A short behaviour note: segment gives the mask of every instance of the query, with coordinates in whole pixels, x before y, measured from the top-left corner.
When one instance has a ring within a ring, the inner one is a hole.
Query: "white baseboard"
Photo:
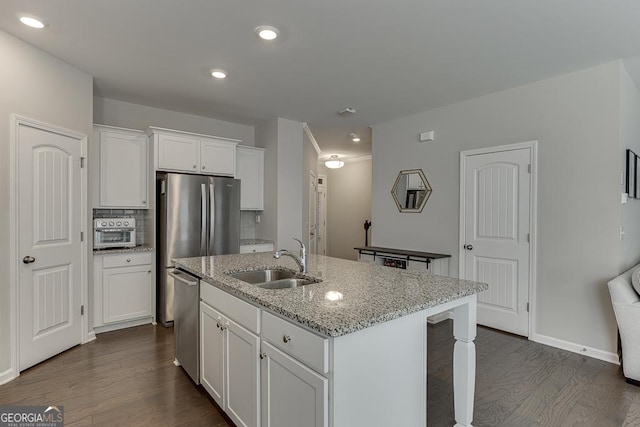
[[[94,334],[98,334],[126,328],[148,324],[152,323],[152,317],[148,317],[134,320],[121,322],[100,326],[94,328]]]
[[[427,317],[427,323],[432,324],[436,324],[449,319],[453,319],[453,313],[449,311],[444,312],[440,313]]]
[[[92,331],[86,334],[85,339],[82,343],[83,344],[85,344],[95,340],[96,338],[95,330],[94,332],[92,329]]]
[[[564,350],[601,360],[614,364],[619,365],[619,358],[616,353],[608,352],[602,350],[589,347],[575,343],[539,334],[535,334],[530,337],[531,341],[547,345]]]
[[[7,383],[18,377],[19,373],[17,376],[11,368],[5,371],[0,373],[0,385],[6,384]]]

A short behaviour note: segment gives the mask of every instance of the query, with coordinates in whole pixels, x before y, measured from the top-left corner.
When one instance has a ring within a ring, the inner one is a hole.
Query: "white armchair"
[[[628,382],[640,385],[640,295],[633,289],[631,276],[634,270],[640,267],[640,263],[636,266],[610,281],[608,283],[609,290],[621,339],[622,359],[623,372]]]

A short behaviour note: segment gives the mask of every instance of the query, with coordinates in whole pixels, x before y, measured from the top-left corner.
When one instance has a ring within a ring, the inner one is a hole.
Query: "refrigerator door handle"
[[[201,186],[201,245],[200,254],[203,256],[207,255],[208,251],[207,228],[207,200],[206,187],[204,183]]]
[[[215,225],[215,184],[211,183],[209,185],[209,197],[210,207],[209,205],[210,213],[209,211],[210,217],[209,242],[209,255],[214,255],[214,249]]]

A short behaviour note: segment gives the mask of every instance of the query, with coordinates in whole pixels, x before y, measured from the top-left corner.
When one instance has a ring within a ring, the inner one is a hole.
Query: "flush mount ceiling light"
[[[264,40],[268,41],[275,40],[279,35],[279,31],[276,27],[270,26],[259,26],[255,28],[255,32],[257,36]]]
[[[343,116],[343,117],[352,115],[356,113],[356,109],[352,107],[345,107],[345,108],[339,111],[338,110],[338,115]]]
[[[344,166],[344,161],[340,160],[337,155],[331,155],[329,159],[325,161],[325,166],[328,168],[332,169],[336,169],[340,168]]]
[[[352,133],[349,135],[352,141],[357,143],[361,141],[360,137],[355,133]]]
[[[211,74],[214,78],[219,79],[225,79],[227,76],[227,72],[221,69],[212,69],[211,72]]]
[[[46,26],[45,25],[42,20],[32,15],[24,14],[20,14],[18,15],[20,22],[21,22],[25,25],[37,29],[42,29]]]

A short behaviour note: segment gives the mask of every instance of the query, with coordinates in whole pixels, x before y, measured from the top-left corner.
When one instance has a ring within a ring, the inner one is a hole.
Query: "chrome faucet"
[[[275,259],[279,259],[283,256],[288,256],[294,259],[300,268],[300,272],[307,273],[306,258],[306,248],[302,241],[298,240],[299,239],[293,238],[301,245],[299,257],[292,254],[287,251],[288,250],[282,249],[275,252],[274,257]]]

